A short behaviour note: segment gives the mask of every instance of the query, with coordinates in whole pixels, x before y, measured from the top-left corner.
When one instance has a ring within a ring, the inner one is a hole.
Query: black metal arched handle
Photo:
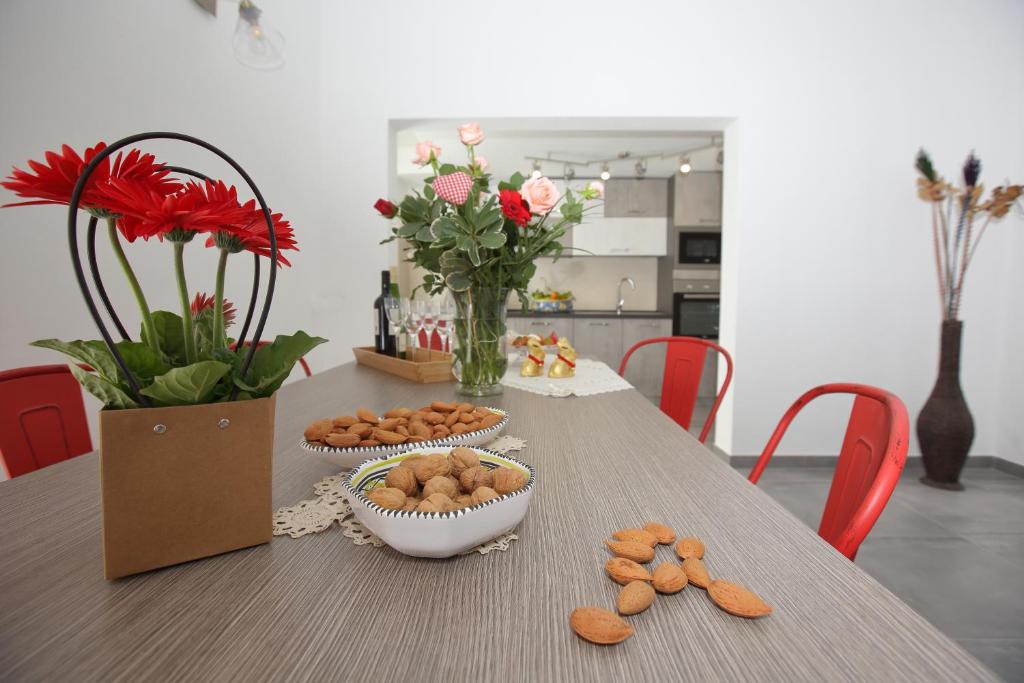
[[[88,309],[113,358],[126,378],[137,402],[146,407],[150,406],[148,399],[142,395],[136,378],[127,366],[103,320],[88,287],[79,252],[77,229],[78,210],[86,183],[100,163],[119,149],[145,140],[166,139],[182,141],[207,149],[230,165],[246,182],[260,206],[268,228],[271,262],[266,296],[252,341],[241,366],[240,375],[244,378],[250,366],[264,329],[272,301],[276,280],[278,250],[271,212],[257,186],[241,166],[225,153],[207,142],[185,134],[169,132],[152,132],[128,136],[108,146],[94,157],[84,168],[73,190],[69,204],[68,231],[69,247],[76,278]],[[123,338],[128,337],[105,292],[95,262],[95,217],[90,222],[88,238],[90,266],[97,289],[106,308]],[[246,335],[258,299],[259,277],[259,255],[254,255],[254,284],[246,319],[235,348],[244,348]],[[206,179],[204,175],[184,168],[168,166],[168,169]],[[229,399],[236,400],[238,392],[238,386],[234,385]]]

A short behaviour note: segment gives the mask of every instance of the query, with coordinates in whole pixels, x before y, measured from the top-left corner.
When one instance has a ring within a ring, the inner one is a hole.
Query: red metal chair
[[[307,377],[311,377],[312,373],[308,364],[304,357],[300,357],[298,361],[304,372]],[[256,348],[260,348],[273,342],[265,341],[260,341]],[[237,345],[236,344],[232,344],[230,349],[235,350]],[[247,347],[251,346],[250,342],[246,342],[245,345]]]
[[[885,507],[898,481],[905,463],[909,442],[909,422],[906,407],[897,396],[879,388],[857,384],[830,384],[814,388],[802,395],[786,412],[748,477],[751,482],[756,484],[789,426],[801,409],[814,399],[825,394],[851,394],[856,396],[819,528],[818,534],[851,560],[855,559],[857,551]]]
[[[700,442],[706,441],[720,405],[730,385],[733,369],[731,356],[724,348],[713,342],[703,339],[691,337],[659,337],[641,341],[633,345],[623,357],[618,373],[623,377],[631,355],[639,348],[656,343],[667,343],[667,348],[662,385],[660,409],[685,429],[689,429],[691,422],[708,349],[715,351],[725,358],[727,369],[725,379],[717,394],[699,437]]]
[[[66,365],[44,365],[13,369],[0,372],[0,462],[10,479],[89,452],[93,449],[80,386]]]

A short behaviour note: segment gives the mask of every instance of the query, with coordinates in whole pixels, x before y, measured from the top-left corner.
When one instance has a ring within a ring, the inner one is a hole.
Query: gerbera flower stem
[[[197,358],[193,325],[189,295],[185,276],[183,254],[185,243],[180,241],[172,241],[174,251],[175,273],[178,286],[182,315],[184,343],[187,364],[195,363]]]
[[[116,219],[107,217],[108,234],[113,251],[128,281],[139,307],[146,336],[146,342],[148,346],[158,353],[160,352],[155,326],[149,306],[137,277],[126,256],[122,247],[116,226]]]
[[[225,249],[219,249],[220,253],[217,270],[216,279],[214,305],[214,336],[213,345],[214,349],[218,349],[225,348],[225,331],[224,308],[223,304],[224,300],[224,290],[226,267],[230,252]]]

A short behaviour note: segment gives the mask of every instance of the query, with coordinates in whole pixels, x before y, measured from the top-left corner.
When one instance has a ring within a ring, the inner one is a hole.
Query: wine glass
[[[431,360],[432,348],[432,339],[434,331],[437,326],[436,301],[431,299],[422,302],[422,328],[426,333],[428,356],[428,360]]]
[[[402,325],[401,297],[387,296],[384,300],[385,313],[390,325],[389,333],[395,333],[397,338],[404,329]],[[399,355],[401,357],[401,349],[398,349]]]
[[[438,317],[437,329],[442,339],[442,352],[450,351],[453,321],[455,316],[455,307],[454,300],[449,292],[446,292],[437,303],[437,319]]]
[[[419,334],[423,329],[424,326],[425,302],[418,300],[409,300],[408,322],[410,331],[415,338],[415,343],[416,347],[420,347]],[[415,359],[415,354],[411,354],[414,361]]]

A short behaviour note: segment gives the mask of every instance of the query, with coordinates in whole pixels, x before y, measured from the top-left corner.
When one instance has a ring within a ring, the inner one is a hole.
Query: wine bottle
[[[390,272],[384,269],[381,273],[381,294],[374,300],[374,340],[376,352],[392,356],[397,356],[397,345],[395,335],[391,334],[385,306],[385,298],[390,296]]]

